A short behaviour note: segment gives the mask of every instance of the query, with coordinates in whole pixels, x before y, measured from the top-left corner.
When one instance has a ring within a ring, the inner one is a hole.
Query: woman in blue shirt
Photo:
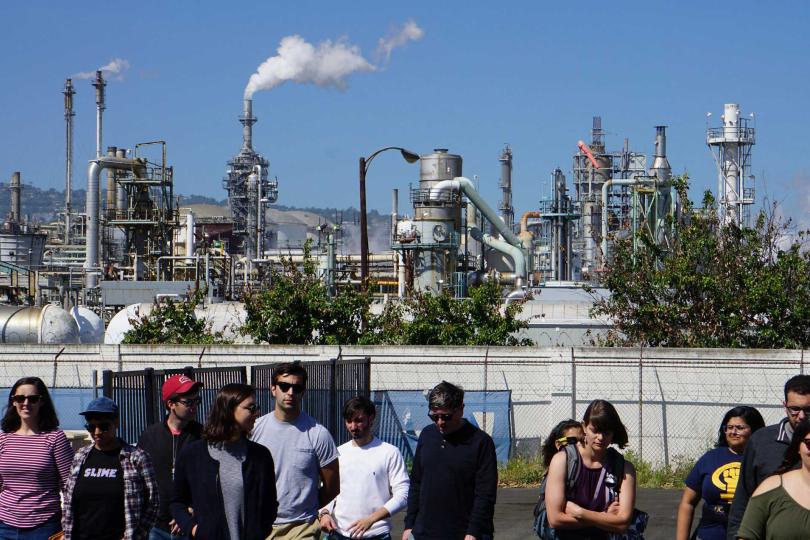
[[[725,540],[728,513],[736,488],[743,451],[751,435],[764,426],[764,421],[757,409],[749,406],[739,406],[730,410],[725,414],[720,427],[716,447],[703,455],[697,462],[685,480],[686,486],[678,509],[676,535],[676,540],[688,540],[692,524],[695,508],[700,499],[704,500],[702,515],[697,528],[691,538],[695,540]]]

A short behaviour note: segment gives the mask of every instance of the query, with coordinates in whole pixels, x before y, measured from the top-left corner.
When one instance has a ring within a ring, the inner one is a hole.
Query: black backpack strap
[[[616,482],[614,490],[616,497],[618,498],[623,480],[624,476],[625,459],[622,453],[611,447],[608,450],[609,466],[609,470],[613,476]]]
[[[581,457],[576,444],[568,444],[563,447],[566,454],[566,479],[565,484],[566,490],[566,494],[570,494],[575,486],[581,471],[582,464]]]

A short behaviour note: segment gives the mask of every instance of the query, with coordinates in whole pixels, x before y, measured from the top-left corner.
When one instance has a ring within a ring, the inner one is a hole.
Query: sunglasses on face
[[[429,417],[434,423],[442,419],[444,422],[449,422],[453,417],[455,413],[445,414],[435,413],[428,413]]]
[[[11,396],[11,401],[18,404],[23,404],[27,400],[29,404],[35,404],[39,403],[41,399],[41,395],[15,395]]]
[[[176,403],[180,403],[187,407],[191,407],[199,405],[201,402],[201,398],[197,397],[199,398],[181,399],[174,400],[175,402]]]
[[[304,385],[300,384],[294,384],[283,382],[279,382],[275,385],[281,390],[281,392],[286,394],[291,388],[294,394],[302,394],[305,389]]]
[[[100,430],[103,433],[108,432],[111,427],[111,422],[100,422],[98,423],[86,423],[85,426],[86,430],[90,433],[95,433],[96,429]]]
[[[788,406],[786,408],[791,416],[797,416],[800,412],[804,412],[806,417],[810,417],[810,407]]]

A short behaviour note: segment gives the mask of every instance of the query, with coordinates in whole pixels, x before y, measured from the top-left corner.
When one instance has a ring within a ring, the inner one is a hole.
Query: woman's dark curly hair
[[[794,429],[793,436],[789,445],[785,452],[783,461],[781,465],[774,474],[783,474],[794,469],[801,459],[800,452],[800,447],[810,432],[810,421],[804,420],[799,423]]]
[[[725,428],[731,418],[739,417],[743,419],[747,425],[751,427],[751,434],[765,426],[764,420],[759,412],[756,408],[749,406],[738,406],[729,410],[724,416],[718,432],[718,440],[715,447],[728,447],[728,442],[726,437]]]
[[[244,384],[232,383],[221,388],[216,396],[203,431],[203,436],[208,442],[219,443],[233,440],[240,429],[235,420],[235,411],[238,405],[245,400],[255,395],[255,390],[253,386]]]
[[[0,424],[0,429],[6,433],[15,432],[21,427],[21,419],[15,407],[12,402],[12,397],[15,395],[18,388],[23,385],[33,385],[36,389],[37,394],[40,396],[41,404],[39,408],[37,422],[37,430],[40,432],[48,432],[56,430],[59,426],[59,420],[49,393],[45,384],[39,377],[24,377],[15,382],[10,391],[4,415]]]
[[[542,446],[542,458],[545,469],[548,469],[552,459],[558,450],[555,444],[556,440],[564,436],[565,431],[574,428],[582,429],[582,425],[580,422],[573,419],[568,419],[558,423],[552,430],[549,435],[545,440]]]

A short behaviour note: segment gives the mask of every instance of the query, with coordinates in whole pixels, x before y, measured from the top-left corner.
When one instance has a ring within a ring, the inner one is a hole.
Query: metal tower
[[[725,104],[721,127],[707,128],[707,142],[718,169],[718,189],[717,193],[718,211],[721,223],[748,226],[750,218],[750,207],[754,202],[754,177],[750,175],[751,148],[755,143],[755,129],[749,126],[749,119],[741,117],[739,104]]]

